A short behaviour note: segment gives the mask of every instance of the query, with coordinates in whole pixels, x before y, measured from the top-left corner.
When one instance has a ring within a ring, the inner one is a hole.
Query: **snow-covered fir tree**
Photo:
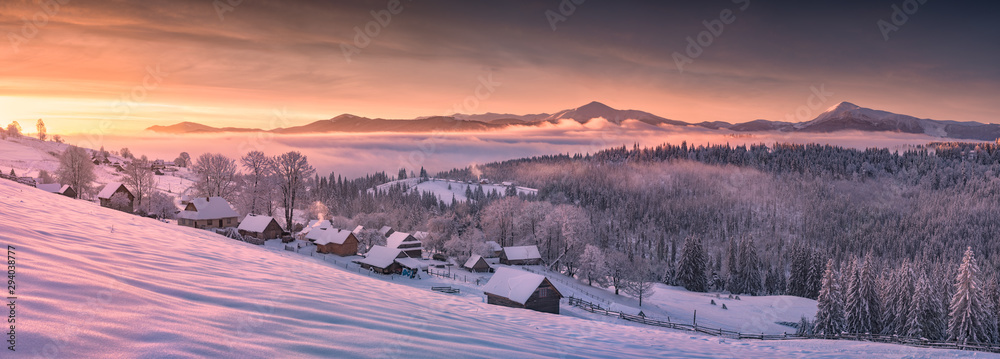
[[[876,276],[872,257],[869,253],[863,260],[856,259],[848,285],[845,315],[846,322],[845,331],[851,333],[879,333],[881,329],[881,315],[880,300],[876,286]]]
[[[839,275],[835,269],[833,259],[827,261],[822,281],[822,284],[818,299],[818,309],[814,326],[814,333],[827,336],[836,335],[842,332],[844,328],[844,300],[842,294],[842,289],[840,283]]]
[[[945,330],[944,315],[944,309],[941,302],[938,298],[935,288],[925,274],[921,273],[915,281],[915,292],[909,307],[907,315],[907,324],[905,330],[905,336],[913,338],[923,338],[929,340],[940,340]]]
[[[707,291],[708,282],[706,274],[706,255],[702,247],[700,239],[690,235],[685,241],[683,252],[678,271],[678,282],[688,290],[698,292],[703,292]]]
[[[986,298],[984,289],[979,278],[979,269],[971,247],[967,247],[955,281],[955,293],[951,301],[948,328],[948,340],[960,343],[989,343],[994,341],[995,333],[995,323]]]
[[[885,292],[882,321],[884,326],[882,332],[888,335],[905,335],[909,309],[914,295],[914,286],[912,269],[908,261],[904,261],[899,269],[886,276],[887,280],[884,284]]]

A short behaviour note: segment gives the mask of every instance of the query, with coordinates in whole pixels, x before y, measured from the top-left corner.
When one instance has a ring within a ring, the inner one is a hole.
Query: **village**
[[[300,231],[291,233],[283,229],[275,217],[250,214],[241,217],[229,202],[221,197],[194,197],[185,194],[177,201],[181,209],[174,214],[177,225],[210,231],[218,234],[222,238],[236,239],[246,243],[301,253],[308,255],[337,256],[332,262],[355,266],[360,270],[391,278],[402,277],[412,279],[427,278],[433,275],[461,278],[466,284],[470,281],[481,286],[487,302],[492,304],[556,314],[560,313],[559,303],[564,296],[546,276],[517,268],[521,266],[532,266],[541,271],[542,258],[536,246],[515,246],[501,247],[496,241],[485,241],[485,245],[493,250],[486,256],[475,254],[462,263],[438,253],[428,253],[421,242],[429,233],[420,231],[408,232],[397,231],[387,226],[378,229],[378,233],[386,239],[386,245],[374,245],[367,249],[359,246],[358,236],[365,227],[360,226],[350,229],[335,228],[331,220],[313,219]],[[109,182],[100,187],[96,197],[100,206],[133,214],[136,196],[121,182]],[[72,186],[56,183],[42,183],[40,178],[20,176],[12,169],[10,174],[0,174],[0,179],[10,180],[51,193],[71,198],[79,198],[78,192]],[[120,174],[130,162],[126,160],[116,160],[95,151],[91,161],[98,166],[106,166]],[[150,162],[149,171],[158,176],[180,171],[174,162],[157,159]],[[453,294],[461,290],[450,286],[432,286],[432,290]]]

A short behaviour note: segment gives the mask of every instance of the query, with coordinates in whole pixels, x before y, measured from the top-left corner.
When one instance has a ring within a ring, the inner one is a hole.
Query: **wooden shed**
[[[56,183],[52,184],[40,184],[36,186],[36,188],[44,190],[48,192],[62,195],[68,197],[73,198],[77,198],[77,193],[71,186],[67,185],[63,185]]]
[[[492,268],[486,260],[482,256],[478,255],[472,255],[465,263],[462,267],[466,269],[473,272],[488,272],[492,270]]]
[[[536,265],[541,264],[541,257],[537,246],[533,245],[529,246],[523,246],[505,247],[500,255],[500,263],[510,265]]]
[[[415,258],[422,258],[422,242],[416,239],[415,237],[408,233],[400,232],[394,232],[387,237],[387,247],[402,250],[408,257]]]
[[[317,229],[308,234],[315,238],[314,242],[317,246],[317,252],[322,253],[335,254],[339,256],[352,256],[357,255],[359,242],[354,234],[350,231],[339,229]]]
[[[257,215],[249,214],[240,223],[238,227],[239,233],[243,236],[249,236],[264,240],[279,238],[282,233],[282,228],[274,218],[269,216]]]
[[[559,314],[559,301],[563,296],[554,285],[544,276],[512,268],[500,267],[484,287],[483,291],[487,297],[487,302],[491,304],[517,308],[529,309],[541,312]]]
[[[221,197],[198,197],[192,199],[178,216],[178,224],[184,226],[192,227],[201,229],[238,227],[238,215],[228,202]]]
[[[117,182],[113,182],[108,184],[99,192],[98,196],[101,206],[128,212],[133,212],[134,196],[122,183]],[[117,194],[121,194],[127,196],[128,200],[127,206],[123,208],[113,208],[110,198]]]
[[[399,250],[376,245],[371,248],[364,258],[356,261],[362,268],[371,270],[383,274],[397,273],[401,271],[401,265],[395,261],[398,258],[406,258],[405,254]]]

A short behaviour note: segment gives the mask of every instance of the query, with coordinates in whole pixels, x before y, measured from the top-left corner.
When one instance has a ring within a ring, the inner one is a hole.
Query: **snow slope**
[[[12,169],[20,176],[38,177],[39,170],[45,170],[54,176],[59,166],[59,156],[69,144],[44,141],[26,137],[0,140],[0,171],[6,174]],[[177,197],[193,185],[193,176],[187,168],[180,168],[175,172],[166,172],[161,176],[155,176],[156,182],[155,187],[161,191]],[[123,182],[122,177],[113,167],[106,165],[95,166],[95,185],[98,190],[108,183],[115,182]],[[121,157],[111,156],[111,161],[121,161]]]
[[[344,270],[295,253],[244,244],[207,232],[128,215],[7,181],[0,181],[0,245],[13,245],[17,264],[16,353],[4,350],[3,357],[362,357],[764,357],[979,357],[984,353],[944,351],[855,342],[813,341],[766,342],[722,340],[713,337],[548,314],[488,305],[473,297],[450,296]]]
[[[375,187],[381,191],[387,191],[391,186],[403,184],[411,191],[426,192],[431,192],[441,200],[449,204],[454,195],[455,200],[459,202],[464,202],[468,200],[464,193],[467,186],[474,192],[481,185],[477,183],[470,184],[452,180],[432,178],[429,181],[419,182],[419,178],[410,178],[389,182]],[[483,190],[487,194],[495,190],[503,197],[507,187],[500,184],[482,184]],[[537,194],[537,189],[517,186],[518,194]],[[372,194],[372,188],[367,191]]]

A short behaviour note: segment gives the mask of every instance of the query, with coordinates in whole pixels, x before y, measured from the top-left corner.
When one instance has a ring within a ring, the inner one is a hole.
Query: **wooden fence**
[[[692,324],[678,323],[653,319],[642,316],[628,314],[618,311],[612,311],[590,302],[574,297],[568,297],[569,304],[575,306],[592,313],[617,317],[621,319],[642,324],[686,331],[692,331],[715,336],[738,339],[777,340],[806,339],[849,340],[897,344],[917,347],[990,352],[995,353],[1000,353],[1000,346],[986,343],[933,342],[925,339],[885,335],[842,333],[838,335],[822,335],[802,336],[783,334],[776,335],[759,333],[744,333],[716,328],[709,328]]]

